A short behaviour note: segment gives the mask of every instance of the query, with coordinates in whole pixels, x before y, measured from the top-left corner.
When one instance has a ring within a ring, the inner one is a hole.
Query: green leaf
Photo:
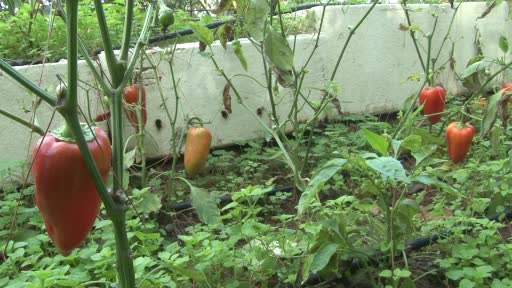
[[[460,279],[464,277],[464,274],[462,270],[451,270],[446,273],[446,275],[447,277],[452,280],[456,280]]]
[[[396,277],[403,278],[407,278],[411,276],[411,272],[408,270],[404,270],[397,268],[393,271],[393,275]]]
[[[363,129],[362,130],[363,134],[366,139],[371,146],[373,148],[383,156],[388,156],[389,154],[389,142],[387,138],[381,135],[375,133],[365,128]]]
[[[410,151],[413,153],[418,151],[423,147],[422,144],[422,140],[421,136],[417,135],[409,135],[409,136],[402,140],[401,143],[401,147]]]
[[[239,40],[236,40],[232,42],[232,46],[235,54],[236,55],[245,71],[247,71],[248,67],[247,61],[246,60],[244,56],[241,44]]]
[[[380,277],[389,278],[393,276],[391,275],[393,275],[391,270],[384,270],[380,272],[379,275]]]
[[[428,185],[432,185],[435,186],[440,189],[451,193],[455,194],[459,192],[451,186],[430,176],[424,175],[421,175],[417,176],[410,177],[411,182],[416,182]]]
[[[484,70],[492,64],[492,62],[487,60],[483,60],[479,61],[470,65],[466,68],[461,76],[461,78],[466,78],[477,72]]]
[[[436,151],[438,146],[434,144],[431,144],[427,145],[422,145],[419,150],[411,153],[413,157],[414,157],[416,161],[416,165],[417,165],[425,159],[431,155]]]
[[[262,41],[264,33],[265,23],[269,13],[269,8],[267,0],[251,0],[247,2],[247,9],[244,14],[245,14],[245,22],[247,26],[247,30],[250,36],[258,42]]]
[[[320,271],[325,268],[329,262],[331,258],[335,253],[338,245],[334,243],[330,243],[322,247],[315,255],[313,259],[313,261],[311,265],[311,272],[316,273]]]
[[[272,26],[267,26],[266,33],[264,41],[264,52],[267,60],[271,63],[273,67],[281,73],[290,72],[293,70],[293,52],[289,45],[287,40],[280,31],[276,31]]]
[[[488,98],[486,109],[485,113],[484,113],[482,122],[481,131],[481,138],[485,137],[489,134],[492,129],[497,118],[498,113],[497,113],[499,106],[499,101],[502,95],[502,91],[500,90]]]
[[[158,211],[161,207],[162,206],[161,202],[160,197],[155,194],[149,192],[149,190],[143,194],[142,198],[141,205],[145,213],[155,212]]]
[[[206,27],[198,23],[189,23],[190,26],[194,33],[198,39],[200,41],[204,43],[208,46],[209,46],[213,43],[214,39],[214,35],[212,31]]]
[[[471,288],[475,287],[476,283],[466,278],[464,279],[460,282],[458,287],[461,288]]]
[[[123,160],[124,168],[126,169],[130,168],[135,162],[136,153],[137,149],[134,149],[129,151],[124,154],[124,162]]]
[[[509,44],[507,38],[504,36],[500,36],[499,41],[499,46],[503,53],[507,53],[509,49]]]
[[[380,173],[383,179],[388,180],[386,179],[390,178],[397,181],[407,182],[406,183],[410,182],[409,178],[406,175],[405,170],[402,165],[397,159],[390,157],[378,157],[380,158],[366,160],[366,164],[373,169]]]
[[[206,189],[195,187],[190,184],[191,192],[191,199],[192,197],[191,205],[195,208],[199,218],[201,222],[211,225],[221,224],[220,215],[220,211],[217,205],[216,200]]]
[[[308,184],[305,190],[302,194],[299,201],[298,208],[298,213],[302,214],[304,210],[308,207],[318,194],[321,190],[326,182],[340,169],[347,163],[347,159],[336,158],[329,161],[320,168],[314,175],[311,180]]]

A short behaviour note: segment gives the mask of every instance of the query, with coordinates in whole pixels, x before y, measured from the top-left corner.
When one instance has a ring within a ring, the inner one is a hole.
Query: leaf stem
[[[42,136],[43,134],[44,136],[44,131],[38,126],[31,123],[25,120],[6,111],[2,109],[0,109],[0,115],[3,115],[31,129],[31,131],[32,131]]]

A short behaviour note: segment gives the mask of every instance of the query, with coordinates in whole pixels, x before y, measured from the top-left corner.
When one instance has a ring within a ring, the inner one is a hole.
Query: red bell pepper
[[[33,150],[33,158],[32,173],[35,184],[35,198],[36,204],[44,219],[46,228],[52,241],[60,253],[65,256],[69,255],[71,251],[82,243],[89,233],[100,210],[101,200],[77,144],[63,137],[58,130],[53,133],[48,133],[39,140]],[[86,126],[83,130],[87,133],[88,147],[92,154],[100,173],[105,181],[108,175],[111,165],[112,152],[109,139],[106,133],[100,127],[94,127],[94,136]]]
[[[439,86],[433,88],[429,87],[425,87],[420,94],[419,101],[420,105],[424,105],[423,108],[423,113],[427,116],[430,123],[433,124],[439,122],[442,117],[442,113],[444,110],[446,93],[445,89]],[[434,113],[436,115],[430,115]]]
[[[475,134],[475,128],[470,124],[462,124],[459,122],[451,122],[447,127],[446,132],[446,136],[448,148],[448,153],[451,159],[455,164],[463,160],[467,154],[472,144],[472,141]]]

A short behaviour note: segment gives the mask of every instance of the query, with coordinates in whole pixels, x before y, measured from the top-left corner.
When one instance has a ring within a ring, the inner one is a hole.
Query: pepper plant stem
[[[38,86],[33,82],[21,74],[6,62],[0,58],[0,69],[15,80],[16,82],[20,84],[26,89],[33,93],[39,97],[48,104],[53,107],[57,106],[57,101],[56,97],[50,94]]]
[[[42,136],[43,134],[44,136],[44,131],[38,126],[29,122],[10,113],[4,110],[0,109],[0,115],[6,116],[7,117],[31,129],[31,131],[32,131]]]
[[[63,106],[59,106],[59,110],[65,119],[67,127],[71,128],[75,137],[76,142],[83,157],[105,207],[108,215],[114,226],[116,241],[117,269],[119,281],[119,287],[124,288],[131,288],[135,286],[133,262],[128,241],[125,223],[125,206],[123,201],[114,201],[108,193],[98,169],[90,151],[80,125],[78,117],[77,93],[78,71],[78,42],[77,38],[78,30],[78,1],[70,1],[66,3],[67,21],[68,80],[67,94]],[[120,111],[122,107],[120,101],[121,97],[118,93],[111,98],[120,102],[113,106],[113,118],[119,118]],[[122,127],[121,119],[115,119],[116,127]],[[117,176],[122,175],[123,169],[115,170]],[[116,142],[122,141],[122,137],[120,138],[114,135]],[[118,153],[112,156],[119,157]]]

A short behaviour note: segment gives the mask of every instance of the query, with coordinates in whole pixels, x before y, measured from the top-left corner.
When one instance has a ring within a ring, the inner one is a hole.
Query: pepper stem
[[[72,130],[66,119],[64,126],[60,129],[62,129],[60,132],[61,136],[68,139],[74,139],[74,135]]]

